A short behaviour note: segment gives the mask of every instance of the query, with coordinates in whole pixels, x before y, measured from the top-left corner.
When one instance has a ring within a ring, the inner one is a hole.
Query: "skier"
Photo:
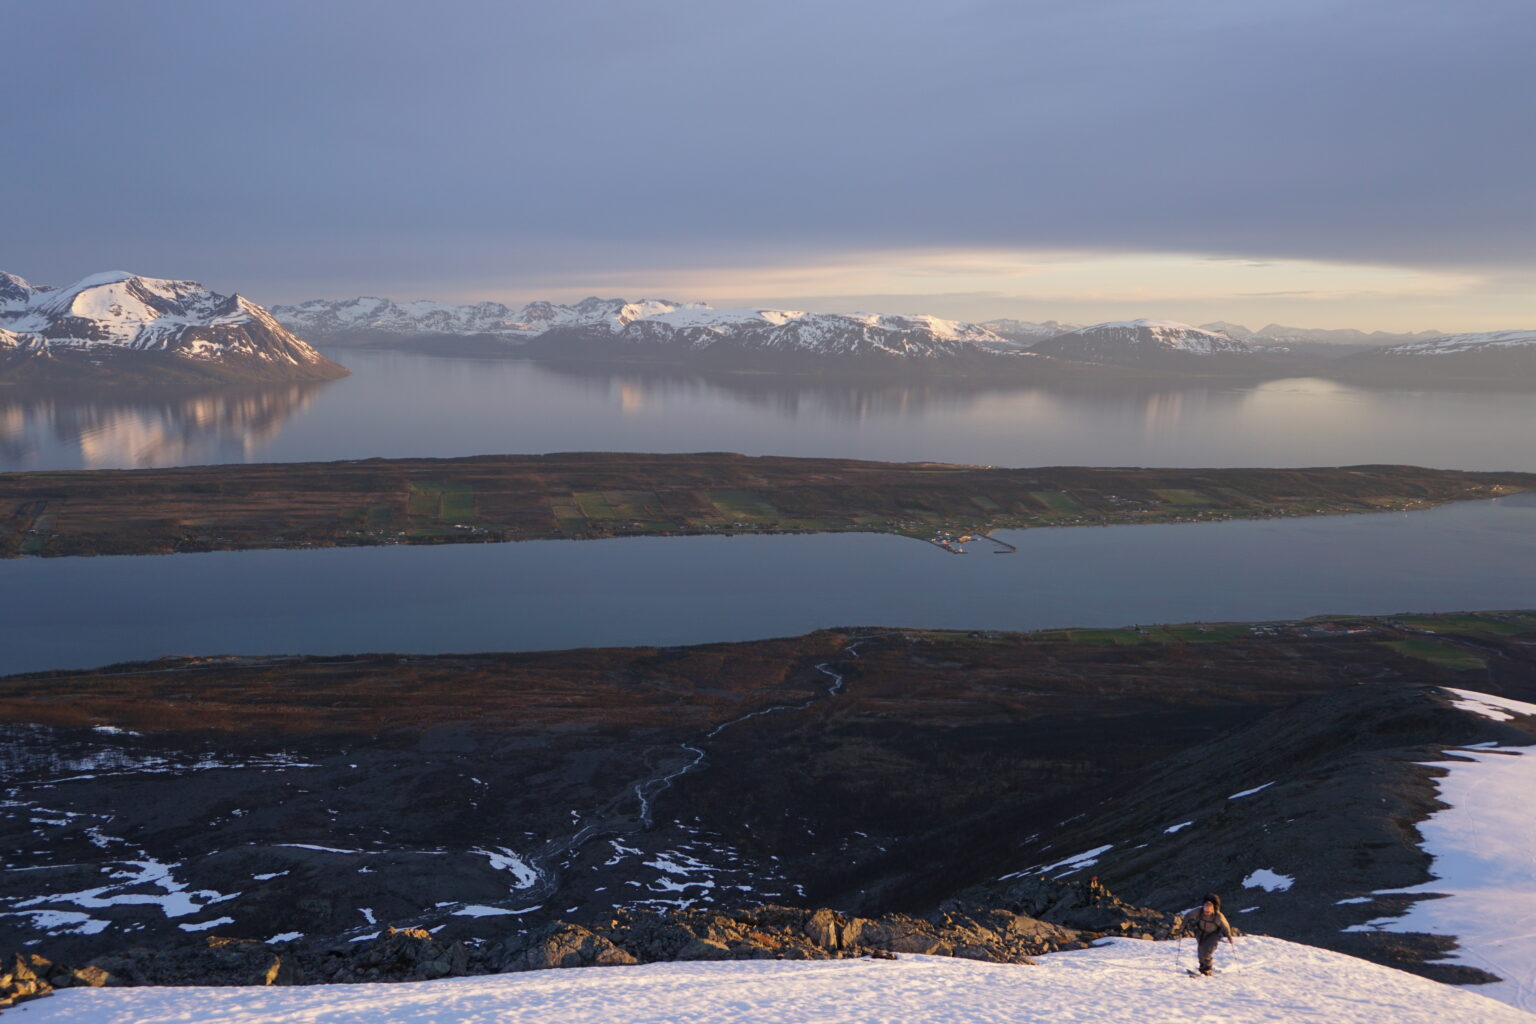
[[[1213,957],[1221,939],[1225,937],[1230,945],[1234,945],[1231,926],[1220,910],[1220,896],[1212,893],[1205,896],[1200,910],[1188,916],[1179,919],[1173,931],[1173,935],[1188,934],[1193,935],[1197,941],[1200,975],[1211,975],[1213,971]]]

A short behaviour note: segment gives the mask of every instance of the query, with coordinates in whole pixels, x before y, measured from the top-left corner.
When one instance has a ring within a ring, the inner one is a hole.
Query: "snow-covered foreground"
[[[395,985],[370,984],[287,988],[166,988],[69,990],[11,1011],[6,1024],[433,1024],[532,1024],[704,1024],[923,1024],[1101,1024],[1106,1021],[1154,1024],[1199,1021],[1235,1024],[1327,1022],[1331,1024],[1532,1024],[1535,1016],[1467,991],[1328,951],[1256,936],[1222,950],[1217,964],[1232,968],[1214,978],[1190,978],[1183,969],[1193,958],[1192,945],[1117,939],[1098,948],[1046,956],[1038,966],[999,965],[939,957],[903,956],[898,960],[708,962],[561,970]]]
[[[1529,802],[1536,789],[1536,748],[1455,749],[1460,760],[1433,763],[1449,772],[1437,782],[1439,797],[1449,806],[1420,824],[1425,849],[1435,857],[1430,870],[1437,880],[1404,891],[1445,895],[1418,901],[1403,917],[1378,919],[1355,928],[1457,935],[1459,947],[1448,960],[1491,971],[1506,981],[1477,988],[1480,992],[1536,1013],[1536,819]],[[1460,706],[1500,722],[1516,715],[1536,716],[1536,705],[1466,690],[1452,690]]]

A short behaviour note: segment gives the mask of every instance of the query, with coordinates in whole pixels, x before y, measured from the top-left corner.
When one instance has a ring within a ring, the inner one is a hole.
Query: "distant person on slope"
[[[1221,939],[1225,937],[1230,945],[1234,944],[1231,926],[1220,910],[1220,895],[1207,894],[1199,910],[1181,919],[1175,930],[1175,934],[1191,934],[1197,939],[1200,974],[1207,975],[1213,974],[1213,957]]]

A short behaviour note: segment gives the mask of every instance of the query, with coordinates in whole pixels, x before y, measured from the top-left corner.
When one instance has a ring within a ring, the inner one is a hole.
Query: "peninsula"
[[[953,552],[965,551],[965,537],[1003,528],[1184,522],[1415,509],[1536,489],[1536,473],[1452,471],[1396,466],[1291,469],[1007,468],[942,464],[700,454],[567,453],[147,469],[0,473],[0,557],[141,554],[226,550],[743,533],[884,532],[931,541]]]

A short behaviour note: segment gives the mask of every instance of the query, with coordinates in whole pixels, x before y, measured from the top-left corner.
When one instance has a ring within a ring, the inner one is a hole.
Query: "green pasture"
[[[1081,629],[1069,631],[1072,643],[1099,646],[1124,646],[1137,645],[1147,642],[1147,638],[1134,629]]]
[[[1413,638],[1408,640],[1383,642],[1383,645],[1399,653],[1426,661],[1439,666],[1456,670],[1469,670],[1486,668],[1484,660],[1470,651],[1437,640],[1426,638]]]
[[[1171,488],[1155,488],[1150,491],[1157,495],[1170,504],[1181,507],[1201,508],[1209,507],[1218,503],[1212,496],[1200,490]]]
[[[458,481],[410,481],[407,499],[407,511],[411,516],[432,519],[445,523],[466,523],[475,520],[477,516],[472,485]],[[369,518],[373,519],[373,510],[369,511]]]
[[[1518,635],[1536,629],[1536,613],[1512,612],[1510,613],[1419,616],[1398,617],[1396,620],[1411,628],[1457,633],[1488,634],[1503,636]]]
[[[1062,491],[1031,491],[1029,495],[1044,504],[1052,512],[1067,514],[1077,514],[1083,512],[1083,506],[1077,499]]]
[[[753,492],[742,490],[712,490],[707,491],[708,498],[727,520],[736,521],[752,519],[774,519],[780,516],[780,511]]]

